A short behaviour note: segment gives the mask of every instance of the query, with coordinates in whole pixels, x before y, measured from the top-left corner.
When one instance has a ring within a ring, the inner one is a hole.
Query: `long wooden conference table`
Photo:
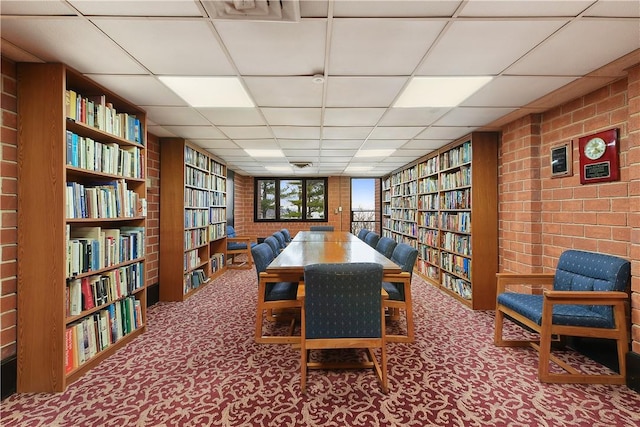
[[[383,281],[398,283],[404,283],[406,289],[410,289],[410,276],[408,272],[403,272],[399,266],[351,233],[347,232],[307,231],[299,231],[283,251],[276,257],[266,269],[264,281],[304,281],[304,267],[311,264],[324,263],[344,263],[373,262],[383,265]]]

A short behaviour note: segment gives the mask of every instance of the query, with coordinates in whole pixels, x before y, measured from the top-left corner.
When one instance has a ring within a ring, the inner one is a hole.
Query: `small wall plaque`
[[[612,129],[579,138],[580,168],[580,180],[581,184],[616,181],[619,180],[619,152],[618,129]]]
[[[551,163],[551,177],[555,178],[567,176],[572,176],[572,146],[571,142],[558,145],[551,148],[551,153],[550,157]]]

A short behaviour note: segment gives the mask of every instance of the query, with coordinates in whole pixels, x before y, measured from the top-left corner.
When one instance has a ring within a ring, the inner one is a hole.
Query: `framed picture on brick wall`
[[[550,155],[551,177],[554,178],[563,177],[572,175],[572,143],[570,141],[565,143],[553,146],[550,151]]]

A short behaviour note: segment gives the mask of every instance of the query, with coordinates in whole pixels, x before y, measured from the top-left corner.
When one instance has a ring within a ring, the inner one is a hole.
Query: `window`
[[[255,221],[327,221],[327,178],[257,178],[255,182],[255,196],[254,217]]]

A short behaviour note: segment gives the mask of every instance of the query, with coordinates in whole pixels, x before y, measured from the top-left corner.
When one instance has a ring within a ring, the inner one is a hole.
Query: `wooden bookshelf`
[[[145,274],[146,140],[145,112],[62,64],[21,63],[17,65],[18,105],[18,296],[18,367],[17,392],[59,392],[118,349],[145,330],[147,295]],[[112,201],[107,205],[98,200],[100,194]],[[86,293],[79,300],[77,291],[79,284]],[[88,339],[80,341],[85,333]]]
[[[498,134],[491,132],[476,132],[450,144],[383,178],[383,235],[411,244],[420,251],[415,270],[426,280],[474,309],[494,309],[496,296],[495,277],[498,268],[497,167]]]
[[[164,301],[182,301],[192,295],[225,270],[226,250],[226,166],[204,150],[181,138],[161,138],[160,242],[160,299]]]

